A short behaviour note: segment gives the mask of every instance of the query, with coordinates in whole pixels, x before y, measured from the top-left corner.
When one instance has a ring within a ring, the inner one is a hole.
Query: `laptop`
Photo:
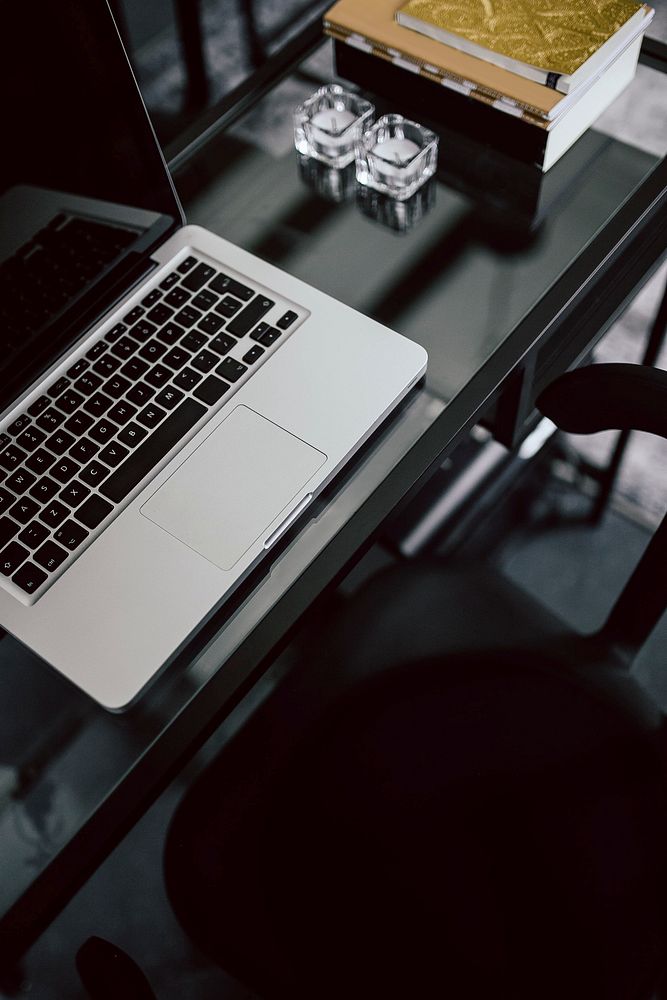
[[[6,15],[0,50],[6,100],[0,188],[0,624],[100,705],[118,711],[134,703],[147,686],[274,545],[426,371],[424,349],[209,231],[187,225],[106,0],[37,0]]]

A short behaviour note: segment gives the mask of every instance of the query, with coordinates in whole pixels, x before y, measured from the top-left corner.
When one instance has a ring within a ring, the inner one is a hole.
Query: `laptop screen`
[[[101,308],[108,307],[140,271],[140,263],[155,245],[181,222],[180,208],[105,0],[33,0],[7,6],[0,34],[0,74],[3,98],[3,147],[0,165],[0,408],[4,409],[41,371],[46,369],[91,323]]]

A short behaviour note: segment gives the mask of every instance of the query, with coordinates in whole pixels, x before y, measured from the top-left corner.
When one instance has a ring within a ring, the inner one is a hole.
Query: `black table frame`
[[[448,406],[331,541],[314,559],[216,673],[195,694],[88,821],[0,921],[0,964],[18,960],[111,852],[285,647],[302,619],[320,595],[334,587],[370,547],[390,515],[409,502],[484,413],[495,406],[497,435],[509,443],[517,439],[531,417],[535,397],[550,378],[581,361],[658,266],[667,252],[667,158],[662,160],[626,203]],[[181,171],[205,158],[208,141],[276,84],[315,43],[309,28],[262,75],[252,93],[248,89],[239,106],[226,110],[221,121],[210,122],[204,135],[192,140],[172,164]],[[207,627],[197,641],[200,649],[212,641],[215,650],[215,627]],[[661,46],[661,67],[667,67],[667,47]]]

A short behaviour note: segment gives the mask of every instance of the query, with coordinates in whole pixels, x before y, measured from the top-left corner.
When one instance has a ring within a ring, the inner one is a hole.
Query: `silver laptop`
[[[205,229],[187,226],[105,0],[39,0],[14,12],[0,42],[0,60],[10,101],[0,178],[0,392],[0,624],[100,704],[115,711],[129,705],[274,544],[426,371],[425,350]]]

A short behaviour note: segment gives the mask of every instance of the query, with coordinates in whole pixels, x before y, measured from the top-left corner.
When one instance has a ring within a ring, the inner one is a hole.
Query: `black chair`
[[[412,997],[648,1000],[658,987],[667,955],[667,815],[665,723],[627,673],[628,663],[661,616],[667,602],[667,517],[659,528],[603,628],[593,636],[580,636],[490,568],[422,561],[394,566],[371,579],[320,635],[299,666],[187,793],[174,818],[164,852],[166,881],[172,905],[186,931],[206,954],[267,998]],[[630,365],[597,365],[562,376],[540,397],[539,408],[565,430],[585,434],[610,427],[640,429],[667,436],[667,372]]]

